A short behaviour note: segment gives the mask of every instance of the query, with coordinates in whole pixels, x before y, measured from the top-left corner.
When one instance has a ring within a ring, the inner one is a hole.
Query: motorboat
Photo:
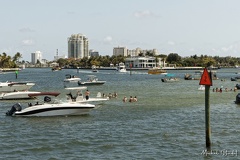
[[[92,72],[98,72],[98,71],[95,65],[93,65],[92,68]]]
[[[117,71],[120,72],[127,72],[126,68],[123,62],[120,62],[118,66],[117,67]]]
[[[0,100],[10,100],[25,99],[31,99],[34,98],[28,95],[30,94],[38,94],[42,92],[32,91],[16,91],[14,92],[6,92],[0,93]]]
[[[158,67],[154,67],[149,69],[148,70],[148,74],[167,74],[167,71],[162,69]]]
[[[62,68],[58,66],[54,66],[56,67],[52,67],[52,71],[58,71],[62,70]]]
[[[91,110],[96,107],[94,106],[96,105],[85,103],[68,102],[64,102],[53,100],[52,100],[50,96],[57,96],[61,93],[55,92],[41,92],[43,93],[35,94],[29,94],[29,96],[34,97],[40,96],[44,96],[44,101],[38,102],[38,100],[35,104],[29,103],[28,102],[28,107],[27,107],[23,109],[22,105],[19,103],[14,104],[9,111],[7,111],[6,115],[9,116],[33,116],[37,117],[56,116],[65,116],[78,115],[82,115],[89,114],[90,110]]]
[[[231,77],[231,81],[240,81],[240,76],[235,76],[237,77]]]
[[[87,77],[87,81],[84,82],[78,81],[78,85],[81,85],[79,86],[84,85],[101,85],[105,83],[107,81],[99,81],[97,77],[98,76],[92,75],[87,75],[88,79]]]
[[[200,80],[203,73],[203,71],[195,71],[195,73],[193,75],[188,73],[185,74],[184,77],[185,80]],[[212,80],[218,80],[219,78],[217,76],[216,71],[211,71],[210,74],[211,72],[211,76]]]
[[[164,82],[176,82],[180,80],[177,78],[171,77],[169,78],[162,78],[161,81]]]
[[[73,87],[65,88],[66,90],[70,90],[70,93],[66,94],[67,96],[67,101],[70,102],[84,103],[93,102],[100,102],[109,100],[109,98],[102,97],[100,92],[98,93],[96,97],[90,96],[88,100],[84,97],[83,91],[88,89],[87,88],[86,86],[81,86],[83,87]],[[76,92],[77,93],[72,93],[72,92]]]
[[[165,77],[160,80],[163,82],[176,82],[180,80],[173,75],[175,74],[168,74],[166,75],[165,76]]]
[[[81,80],[82,79],[74,75],[67,74],[65,75],[66,79],[65,77],[64,82],[77,82]]]
[[[28,90],[35,85],[35,83],[27,82],[15,82],[7,81],[5,82],[0,82],[0,92],[10,92],[19,91],[23,91]]]
[[[188,73],[187,72],[184,76],[184,79],[187,80],[193,80],[194,79],[192,75]]]
[[[238,93],[236,97],[236,101],[235,102],[236,104],[240,104],[240,93]]]

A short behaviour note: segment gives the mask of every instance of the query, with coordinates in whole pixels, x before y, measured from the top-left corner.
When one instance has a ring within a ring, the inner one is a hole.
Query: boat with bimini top
[[[64,82],[76,82],[81,80],[82,79],[74,75],[67,74],[65,75],[66,79],[65,77]]]
[[[78,85],[82,86],[83,85],[101,85],[105,83],[107,81],[99,81],[97,77],[98,76],[92,75],[87,75],[88,79],[87,77],[87,81],[81,82],[82,81],[78,81]]]

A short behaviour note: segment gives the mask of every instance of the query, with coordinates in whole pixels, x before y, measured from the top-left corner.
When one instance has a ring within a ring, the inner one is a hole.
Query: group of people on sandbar
[[[125,96],[124,95],[123,102],[128,102],[126,101],[131,102],[137,102],[138,101],[136,95],[135,97],[131,96],[130,97],[129,99]]]
[[[212,91],[215,92],[221,92],[219,93],[223,92],[223,87],[219,87],[221,88],[215,87],[217,88],[213,88]],[[225,92],[232,91],[236,92],[237,90],[237,88],[235,86],[234,89],[230,89],[226,88],[224,90]]]

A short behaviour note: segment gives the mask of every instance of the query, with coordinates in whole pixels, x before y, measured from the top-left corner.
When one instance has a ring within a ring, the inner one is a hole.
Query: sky
[[[31,53],[38,51],[42,51],[42,58],[53,61],[58,49],[58,55],[68,55],[68,39],[71,35],[80,33],[86,36],[89,41],[89,48],[99,52],[99,54],[103,56],[107,55],[112,56],[114,47],[125,47],[132,50],[138,47],[145,50],[157,49],[159,53],[167,55],[171,53],[176,53],[183,57],[195,55],[202,55],[226,57],[227,56],[236,57],[240,57],[240,0],[0,0],[1,5],[0,14],[0,55],[4,52],[8,55],[12,56],[19,52],[23,55],[21,60],[31,61]]]

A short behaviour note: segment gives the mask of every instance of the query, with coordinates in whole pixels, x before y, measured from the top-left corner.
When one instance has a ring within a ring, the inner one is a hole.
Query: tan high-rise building
[[[88,39],[85,35],[81,34],[72,34],[71,37],[68,38],[68,58],[78,58],[89,57],[89,53],[88,46],[89,44]]]

